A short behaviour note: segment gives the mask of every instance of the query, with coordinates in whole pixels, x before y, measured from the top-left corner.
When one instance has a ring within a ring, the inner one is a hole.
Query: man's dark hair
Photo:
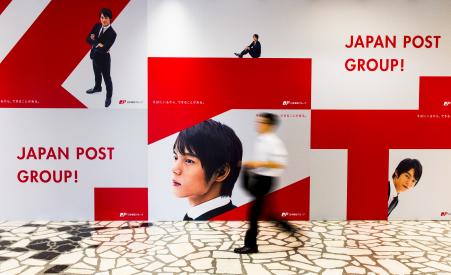
[[[406,158],[399,163],[392,176],[393,179],[397,174],[398,178],[401,174],[406,173],[411,169],[413,168],[414,170],[414,177],[416,181],[415,186],[419,181],[421,177],[422,173],[422,166],[420,162],[416,159],[414,159]]]
[[[257,39],[258,40],[259,39],[259,35],[257,34],[253,34],[253,37],[254,35]]]
[[[113,19],[112,12],[110,9],[106,8],[102,8],[100,11],[99,15],[100,17],[103,13],[104,17],[107,17],[112,20]]]
[[[278,125],[280,121],[278,115],[271,113],[261,113],[257,115],[260,117],[262,117],[267,119],[269,124],[274,125],[272,126],[276,126]]]
[[[221,196],[231,196],[235,183],[240,173],[243,150],[241,141],[230,127],[214,120],[210,119],[205,121],[184,130],[180,132],[174,144],[173,149],[183,155],[188,153],[197,157],[201,162],[202,167],[205,172],[206,182],[210,181],[214,173],[222,174],[226,166],[230,166],[230,172],[226,179],[222,182],[221,191]]]

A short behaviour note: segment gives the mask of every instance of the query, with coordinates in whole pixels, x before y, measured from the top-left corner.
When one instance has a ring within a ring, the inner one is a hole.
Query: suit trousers
[[[249,53],[250,54],[252,58],[256,58],[260,57],[251,49],[251,50],[244,49],[246,50],[243,50],[240,54],[241,58],[242,57],[247,54]]]
[[[261,216],[262,212],[265,202],[264,198],[266,194],[270,191],[275,181],[274,177],[263,176],[254,174],[253,176],[255,181],[255,187],[252,193],[252,195],[256,198],[250,209],[249,216],[250,227],[247,231],[245,236],[244,245],[248,247],[257,247],[258,224],[258,220]]]
[[[106,89],[107,93],[106,97],[111,99],[113,89],[112,80],[110,74],[111,62],[111,58],[109,54],[110,53],[108,53],[101,56],[97,56],[96,58],[92,59],[93,63],[93,67],[95,78],[95,85],[94,89],[99,90],[101,89],[102,75],[105,82]]]

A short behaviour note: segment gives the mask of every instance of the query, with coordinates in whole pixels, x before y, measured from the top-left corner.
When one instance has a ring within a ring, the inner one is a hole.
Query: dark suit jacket
[[[91,59],[104,58],[108,55],[111,47],[114,43],[117,35],[111,25],[99,38],[99,34],[102,24],[98,23],[94,25],[91,31],[87,36],[86,41],[91,45],[91,49],[90,56]],[[95,37],[93,41],[90,37],[94,33]],[[96,47],[99,43],[103,44],[103,47]]]
[[[388,183],[388,201],[390,198],[390,190],[391,192],[390,184],[390,180]]]
[[[196,221],[205,221],[215,217],[226,212],[235,208],[237,207],[231,203],[233,202],[229,202],[229,203],[225,205],[211,210],[194,219]],[[185,214],[184,220],[188,220],[187,214],[186,216]]]
[[[253,58],[257,58],[260,57],[261,53],[261,45],[259,41],[254,42],[256,43],[252,42],[248,47],[250,48],[249,53]]]
[[[396,208],[397,204],[396,202],[394,205],[389,205],[388,208],[388,216],[390,215],[392,211]],[[391,192],[390,180],[388,183],[388,201],[390,198],[390,190]],[[393,207],[390,207],[391,206]]]

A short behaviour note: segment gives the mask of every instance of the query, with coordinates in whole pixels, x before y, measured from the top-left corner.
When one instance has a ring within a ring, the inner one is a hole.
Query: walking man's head
[[[256,124],[257,122],[257,132],[261,134],[275,131],[276,128],[279,124],[279,118],[276,114],[270,113],[261,113],[257,115]]]

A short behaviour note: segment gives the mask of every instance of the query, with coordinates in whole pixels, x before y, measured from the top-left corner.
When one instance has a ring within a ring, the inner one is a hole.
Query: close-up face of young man
[[[415,175],[415,171],[412,167],[409,171],[402,173],[398,176],[396,173],[394,179],[393,177],[393,182],[398,192],[399,193],[404,192],[414,187],[415,186],[417,181],[414,176]]]
[[[213,175],[207,183],[206,175],[199,158],[187,152],[183,154],[174,149],[174,162],[172,170],[172,185],[175,196],[180,197],[198,197],[200,198],[209,192],[213,191],[212,188],[216,179],[216,175]],[[217,192],[219,197],[219,188]]]
[[[416,159],[406,158],[399,163],[392,176],[393,183],[396,189],[396,192],[399,193],[407,191],[411,189],[416,186],[422,175],[422,171],[423,169],[421,163]]]
[[[100,21],[103,27],[104,25],[104,27],[110,25],[111,21],[111,19],[107,16],[102,13],[100,16]]]
[[[196,205],[220,196],[230,197],[239,174],[240,170],[240,164],[242,157],[242,143],[231,128],[219,122],[210,119],[186,129],[180,132],[173,146],[174,161],[172,171],[172,184],[174,194],[178,197],[187,197],[191,205]]]

